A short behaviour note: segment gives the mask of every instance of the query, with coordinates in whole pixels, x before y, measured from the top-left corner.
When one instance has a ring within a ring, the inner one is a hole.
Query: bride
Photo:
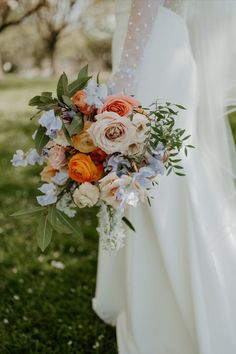
[[[104,321],[116,326],[119,352],[123,354],[236,354],[235,328],[236,324],[236,216],[234,176],[235,151],[227,121],[227,106],[232,105],[234,79],[236,75],[235,57],[236,53],[236,2],[232,0],[116,0],[117,25],[113,43],[113,70],[112,85],[114,92],[124,91],[135,96],[148,106],[156,99],[183,104],[187,109],[178,123],[192,135],[191,142],[196,148],[185,162],[186,177],[172,176],[161,179],[151,208],[147,205],[131,209],[129,217],[136,229],[136,233],[129,233],[125,247],[115,255],[110,255],[100,247],[99,254],[96,295],[92,307]]]

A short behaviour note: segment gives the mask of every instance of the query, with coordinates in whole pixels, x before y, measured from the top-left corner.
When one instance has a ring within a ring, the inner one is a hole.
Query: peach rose
[[[95,144],[108,154],[116,152],[124,152],[132,141],[135,133],[135,128],[131,122],[127,117],[120,117],[117,113],[111,112],[106,112],[99,114],[95,117],[97,121],[91,125],[91,126],[88,130]]]
[[[53,168],[58,170],[65,166],[67,163],[66,155],[65,154],[65,150],[62,146],[58,145],[55,145],[51,148],[50,149],[48,155],[48,159],[49,163]]]
[[[108,96],[104,103],[104,105],[99,109],[98,113],[101,113],[106,111],[110,112],[114,112],[120,115],[121,116],[126,116],[133,112],[132,111],[133,107],[135,107],[139,106],[139,102],[132,98],[131,96],[125,95],[119,94],[121,95],[114,95]]]
[[[132,183],[132,179],[130,176],[124,175],[120,177],[117,176],[115,172],[111,172],[106,176],[102,178],[99,184],[101,194],[100,196],[103,201],[115,208],[118,208],[121,202],[122,201],[118,200],[116,194],[120,186],[127,186]]]
[[[53,177],[55,176],[57,171],[49,164],[49,161],[47,164],[41,172],[40,174],[41,178],[42,181],[45,182],[50,183],[52,178]]]
[[[87,182],[94,182],[98,180],[102,177],[103,170],[103,166],[101,164],[95,165],[90,156],[81,153],[77,153],[79,154],[76,154],[70,159],[69,164],[69,176],[71,179],[76,181],[80,183]]]
[[[88,122],[85,122],[83,130],[79,133],[73,136],[72,139],[75,149],[79,150],[81,152],[85,153],[89,153],[97,149],[97,147],[94,143],[91,136],[90,135],[87,130],[91,125],[92,124],[90,121],[86,121]]]
[[[72,97],[72,101],[77,108],[78,108],[80,112],[85,113],[83,114],[88,115],[90,114],[94,111],[95,107],[87,104],[86,99],[87,95],[85,90],[78,90]]]

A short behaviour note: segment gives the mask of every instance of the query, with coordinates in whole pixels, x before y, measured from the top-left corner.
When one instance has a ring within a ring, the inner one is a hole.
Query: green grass
[[[7,354],[68,354],[113,354],[117,353],[114,329],[104,324],[92,311],[91,303],[95,290],[98,235],[95,233],[96,219],[94,211],[81,211],[79,217],[85,240],[82,244],[78,239],[64,235],[55,235],[49,249],[43,254],[37,249],[35,234],[37,219],[21,220],[8,217],[12,212],[35,205],[36,188],[38,181],[38,168],[13,168],[9,162],[14,151],[18,148],[27,149],[31,143],[31,135],[35,128],[29,121],[32,110],[26,106],[29,98],[40,91],[53,89],[55,85],[55,79],[25,80],[12,77],[0,82],[0,122],[1,126],[0,147],[0,243],[0,354]],[[54,268],[53,261],[61,262],[65,269]]]

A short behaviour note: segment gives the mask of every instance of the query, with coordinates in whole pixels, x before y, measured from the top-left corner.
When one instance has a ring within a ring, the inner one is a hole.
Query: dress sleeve
[[[164,3],[164,0],[131,0],[131,6],[126,36],[119,65],[117,70],[112,77],[110,84],[110,89],[114,92],[124,92],[125,89],[129,94],[133,94],[135,89],[136,83],[137,71],[140,65],[145,52],[145,48],[148,42],[158,12],[158,8]]]

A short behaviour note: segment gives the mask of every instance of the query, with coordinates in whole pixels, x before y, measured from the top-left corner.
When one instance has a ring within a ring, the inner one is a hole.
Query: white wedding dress
[[[125,80],[129,81],[125,74],[127,68],[120,69],[123,56],[132,57],[132,48],[127,56],[122,48],[129,35],[131,46],[139,47],[140,37],[130,37],[130,26],[137,25],[140,17],[143,24],[148,23],[150,28],[144,41],[143,52],[138,49],[139,59],[135,85],[130,85],[136,96],[144,105],[151,104],[156,98],[181,104],[187,108],[176,123],[192,134],[191,143],[197,147],[183,162],[187,177],[170,176],[161,178],[151,208],[147,204],[130,210],[129,217],[136,229],[136,233],[128,232],[126,246],[114,256],[99,248],[99,256],[96,294],[92,307],[103,320],[116,326],[119,354],[236,354],[236,216],[234,174],[235,151],[225,114],[226,99],[234,98],[234,90],[230,91],[236,78],[235,62],[236,34],[236,1],[200,0],[181,1],[141,0],[117,0],[117,24],[113,46],[114,77],[119,68]],[[151,20],[145,17],[148,3],[156,7],[158,2],[158,10],[153,11]],[[131,5],[143,8],[137,15],[137,24],[131,17]]]

